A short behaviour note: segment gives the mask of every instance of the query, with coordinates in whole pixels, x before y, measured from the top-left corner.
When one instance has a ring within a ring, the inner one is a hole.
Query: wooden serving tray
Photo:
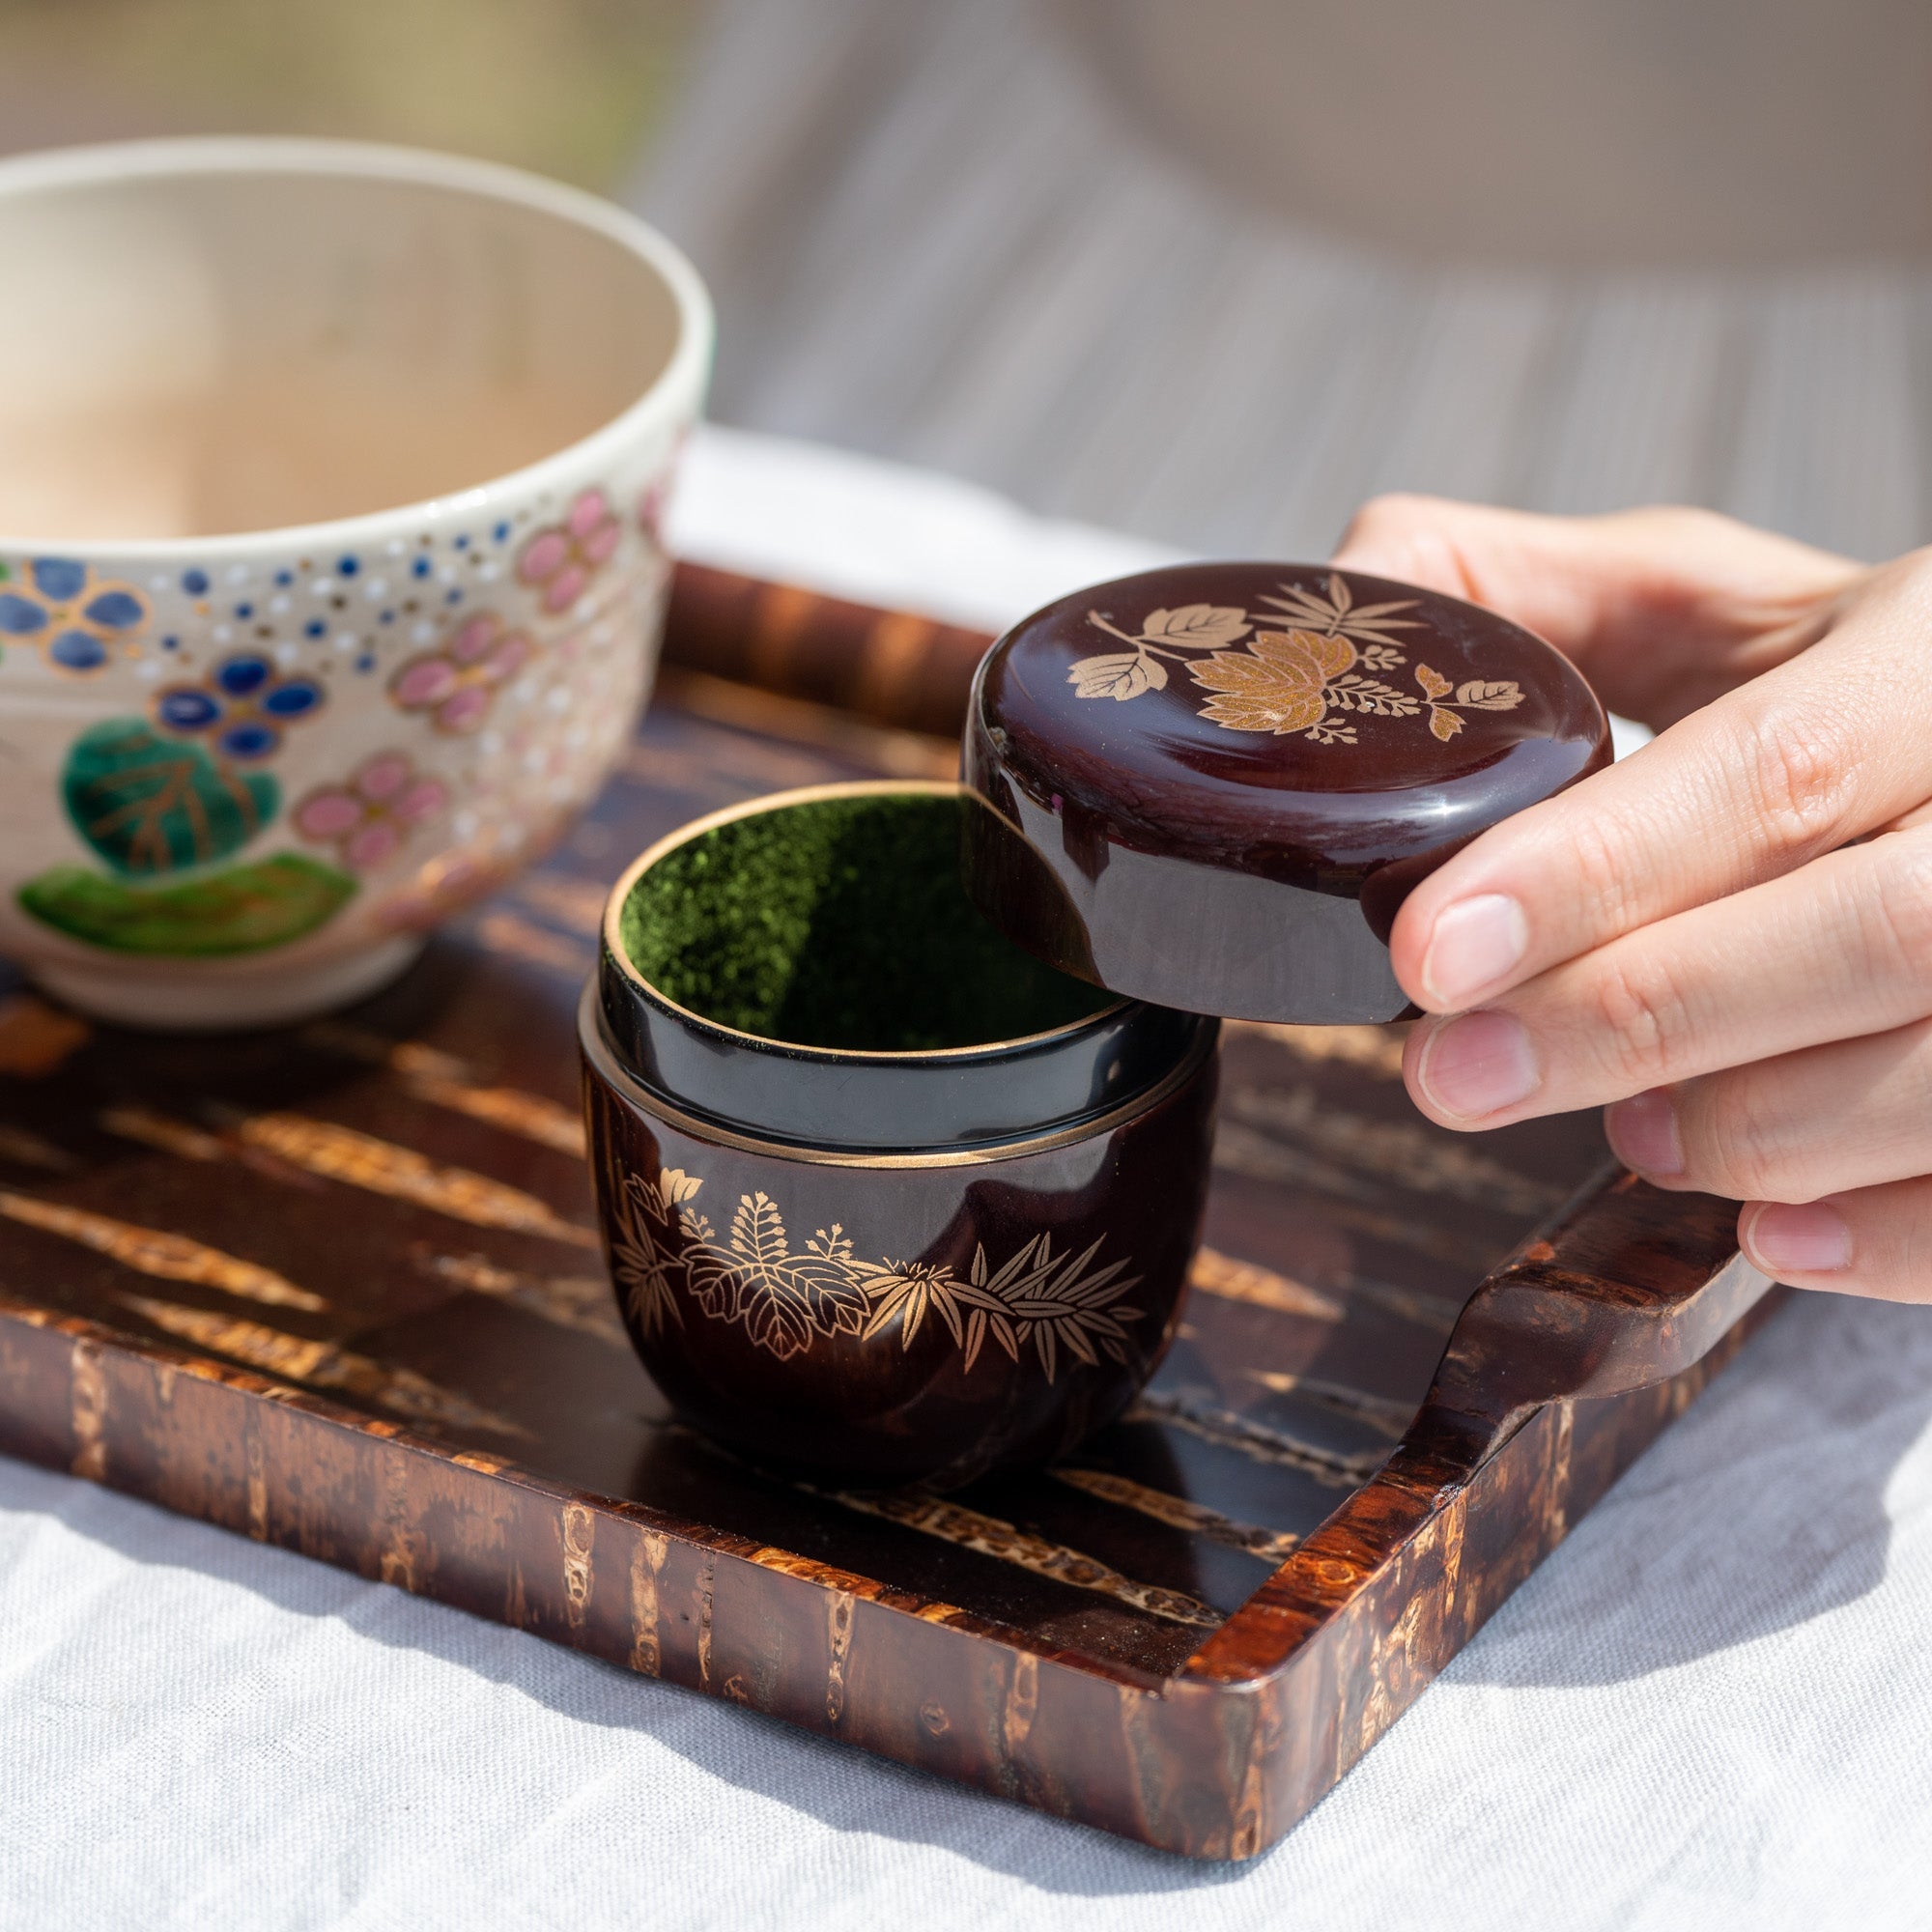
[[[0,1013],[0,1448],[1012,1799],[1180,1853],[1243,1859],[1274,1840],[1334,1783],[1698,1388],[1770,1304],[1760,1302],[1697,1367],[1634,1394],[1524,1407],[1543,1384],[1611,1387],[1741,1307],[1729,1206],[1609,1179],[1594,1116],[1461,1139],[1421,1122],[1403,1095],[1393,1031],[1229,1028],[1214,1187],[1184,1326],[1153,1387],[1128,1416],[1061,1466],[948,1495],[831,1493],[740,1463],[674,1423],[628,1348],[603,1270],[582,1160],[573,1021],[606,884],[641,846],[698,811],[779,787],[874,774],[950,774],[952,745],[704,675],[671,671],[615,781],[549,865],[440,938],[407,980],[347,1015],[286,1033],[190,1042],[89,1029],[15,984]],[[877,632],[905,663],[913,619]]]

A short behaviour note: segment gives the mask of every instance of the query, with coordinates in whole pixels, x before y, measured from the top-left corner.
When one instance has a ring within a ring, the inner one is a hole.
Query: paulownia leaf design
[[[17,896],[23,909],[43,923],[90,945],[115,952],[166,956],[220,956],[257,952],[291,943],[326,923],[357,890],[355,879],[299,854],[285,854],[190,880],[140,889],[79,867],[58,867],[22,886]]]
[[[854,1261],[851,1241],[843,1236],[841,1225],[835,1223],[829,1231],[819,1230],[807,1244],[807,1254],[794,1262],[794,1272],[817,1326],[825,1333],[860,1333],[867,1318],[867,1306],[858,1264]]]
[[[629,1175],[617,1200],[614,1236],[611,1245],[612,1271],[621,1299],[647,1338],[655,1334],[660,1326],[682,1325],[683,1316],[670,1287],[670,1275],[679,1258],[657,1239],[650,1222],[668,1218],[661,1185]],[[667,1182],[677,1170],[665,1170]]]
[[[813,1333],[858,1332],[865,1320],[867,1300],[850,1268],[850,1245],[838,1227],[818,1233],[802,1255],[791,1254],[783,1219],[778,1206],[762,1190],[741,1197],[725,1244],[706,1243],[689,1250],[686,1280],[705,1315],[727,1321],[743,1321],[753,1340],[783,1360],[809,1348]]]
[[[160,738],[139,718],[106,721],[82,733],[71,747],[62,781],[66,808],[82,838],[116,870],[128,876],[153,875],[217,861],[231,855],[276,816],[280,792],[273,777],[265,773],[237,774],[220,769],[199,744]]]

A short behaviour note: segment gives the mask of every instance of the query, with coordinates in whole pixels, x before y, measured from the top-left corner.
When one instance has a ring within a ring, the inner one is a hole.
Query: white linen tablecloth
[[[1782,1314],[1541,1569],[1340,1788],[1278,1848],[1247,1867],[1196,1866],[994,1802],[393,1590],[184,1520],[72,1479],[0,1460],[0,1925],[11,1927],[688,1927],[1145,1928],[1689,1927],[1926,1927],[1932,1914],[1932,1312],[1816,1297]],[[1037,524],[976,490],[822,452],[707,431],[696,443],[675,531],[688,553],[986,621],[1158,555],[1151,547],[1079,526]]]

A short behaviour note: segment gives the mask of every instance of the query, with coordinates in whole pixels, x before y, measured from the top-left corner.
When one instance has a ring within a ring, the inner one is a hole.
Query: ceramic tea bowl
[[[961,1483],[990,1469],[1054,1457],[1117,1414],[1148,1380],[1172,1336],[1199,1227],[1208,1178],[1218,1021],[1112,998],[1037,963],[987,926],[967,901],[956,871],[961,817],[976,807],[955,784],[887,781],[782,793],[696,821],[646,852],[615,886],[607,913],[600,968],[580,1010],[591,1162],[613,1281],[637,1350],[671,1403],[696,1425],[755,1459],[866,1484]]]
[[[242,1027],[295,1018],[366,992],[406,966],[429,926],[525,866],[601,785],[650,684],[668,569],[657,525],[675,453],[700,404],[712,335],[707,298],[687,262],[650,230],[596,198],[497,167],[350,144],[223,139],[79,150],[0,163],[0,239],[10,293],[0,316],[0,949],[71,1005],[111,1019],[155,1026]]]

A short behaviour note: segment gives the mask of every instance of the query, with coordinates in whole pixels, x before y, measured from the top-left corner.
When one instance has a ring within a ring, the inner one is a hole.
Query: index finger
[[[1390,936],[1391,962],[1406,992],[1429,1012],[1458,1011],[1640,925],[1779,874],[1901,815],[1932,794],[1932,760],[1925,749],[1932,721],[1932,664],[1915,642],[1932,629],[1932,560],[1919,556],[1881,574],[1828,640],[1696,711],[1629,758],[1488,831],[1416,888],[1403,906]]]
[[[1608,707],[1659,729],[1814,643],[1830,620],[1832,603],[1867,573],[1862,565],[1706,511],[1665,505],[1585,518],[1556,517],[1412,496],[1373,498],[1353,518],[1333,560],[1350,569],[1432,587],[1495,611],[1545,638],[1576,662]]]

